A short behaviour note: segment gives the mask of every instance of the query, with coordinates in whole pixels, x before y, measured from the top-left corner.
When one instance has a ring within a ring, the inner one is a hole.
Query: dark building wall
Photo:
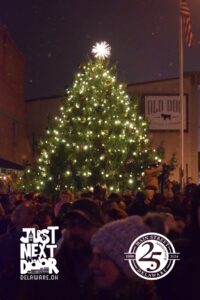
[[[26,131],[27,126],[26,121],[24,90],[24,59],[12,40],[6,27],[1,25],[0,30],[0,158],[21,164],[22,160],[26,160],[30,159],[30,148]]]
[[[28,101],[26,101],[26,105],[28,125],[28,134],[29,140],[32,150],[32,155],[34,158],[36,148],[39,141],[41,139],[45,136],[45,134],[48,124],[49,120],[53,119],[54,117],[59,115],[60,112],[61,98],[60,96],[56,96],[54,97],[44,98],[32,99]]]
[[[187,117],[187,131],[184,132],[184,171],[185,179],[188,176],[194,177],[193,178],[196,183],[198,180],[198,138],[199,140],[198,131],[198,88],[200,81],[200,74],[197,72],[185,74],[184,79],[184,93],[187,97],[187,105],[186,109]],[[141,83],[129,85],[128,88],[129,93],[133,95],[139,95],[141,98],[141,104],[144,113],[144,95],[179,95],[179,81],[178,77],[173,79],[169,79],[158,81]],[[159,145],[162,141],[166,152],[166,161],[169,161],[173,154],[175,153],[179,167],[180,163],[180,129],[172,131],[168,130],[151,130],[150,135],[152,142],[155,147]],[[174,179],[179,180],[179,168],[174,171]]]

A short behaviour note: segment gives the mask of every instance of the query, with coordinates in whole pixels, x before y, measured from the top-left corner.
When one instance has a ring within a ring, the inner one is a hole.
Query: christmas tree
[[[102,185],[106,185],[110,191],[118,192],[128,187],[137,190],[143,186],[144,171],[152,161],[160,160],[156,156],[156,152],[151,147],[148,137],[148,126],[143,117],[138,114],[138,101],[130,99],[123,85],[118,83],[116,77],[114,68],[108,69],[108,59],[110,52],[110,46],[105,42],[95,44],[92,51],[95,55],[95,59],[89,61],[80,67],[80,71],[75,76],[74,82],[71,88],[67,89],[63,103],[60,109],[61,113],[59,117],[56,117],[53,124],[48,128],[46,139],[41,141],[38,159],[36,165],[35,171],[31,170],[27,170],[32,177],[33,188],[39,191],[50,193],[66,188],[76,191],[87,189],[91,189],[97,184]]]

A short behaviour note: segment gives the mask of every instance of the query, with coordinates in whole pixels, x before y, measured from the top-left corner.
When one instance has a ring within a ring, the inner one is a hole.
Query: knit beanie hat
[[[139,236],[147,232],[150,232],[149,228],[144,224],[141,217],[137,216],[131,216],[124,219],[119,220],[111,222],[105,225],[98,230],[93,236],[91,240],[91,244],[93,248],[97,248],[99,251],[111,259],[119,269],[126,277],[131,278],[135,276],[130,266],[128,261],[125,260],[125,254],[129,249],[133,241]]]

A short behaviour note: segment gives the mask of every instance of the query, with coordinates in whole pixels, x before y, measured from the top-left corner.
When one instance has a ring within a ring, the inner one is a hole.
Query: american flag
[[[186,44],[189,46],[187,47],[191,47],[193,42],[193,34],[191,28],[191,15],[190,10],[188,5],[187,0],[182,0],[181,2],[180,13],[183,19],[184,24],[185,28],[185,34]]]

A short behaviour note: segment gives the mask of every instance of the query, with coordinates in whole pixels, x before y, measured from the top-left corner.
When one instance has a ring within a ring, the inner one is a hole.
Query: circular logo
[[[126,257],[125,260],[128,260],[131,268],[135,274],[144,279],[151,280],[157,280],[166,276],[171,271],[175,264],[175,260],[179,260],[179,253],[176,253],[173,245],[170,240],[163,235],[154,232],[150,232],[139,236],[138,238],[134,240],[129,249],[128,253],[125,253]]]

